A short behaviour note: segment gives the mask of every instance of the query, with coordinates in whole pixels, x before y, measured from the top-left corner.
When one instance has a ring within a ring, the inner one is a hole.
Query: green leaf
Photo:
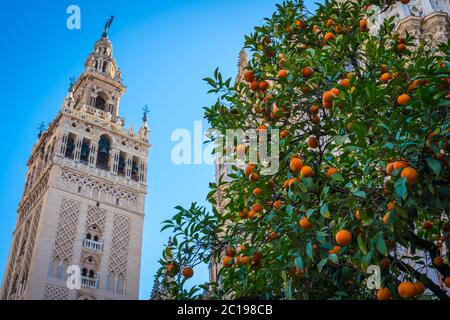
[[[319,272],[321,272],[323,268],[328,261],[328,258],[325,258],[323,259],[319,262],[318,267]]]
[[[403,199],[406,198],[407,192],[406,182],[406,178],[402,177],[396,181],[394,186],[395,186],[396,193],[398,197]]]
[[[339,260],[337,255],[335,254],[331,254],[330,256],[329,254],[329,259],[333,262],[337,264],[339,264]]]
[[[327,204],[324,204],[321,208],[320,212],[322,216],[328,219],[332,218],[331,217],[331,215],[329,211],[328,206]]]
[[[366,198],[366,193],[363,191],[359,190],[355,190],[351,192],[353,193],[353,195],[357,197],[364,198]]]
[[[428,164],[433,171],[437,176],[439,176],[441,172],[441,162],[435,159],[431,158],[426,158],[426,160]]]
[[[297,269],[303,270],[304,266],[303,260],[301,256],[299,255],[295,257],[294,263]]]
[[[364,255],[367,255],[367,248],[363,240],[362,239],[361,234],[359,234],[357,238],[357,240],[358,246],[361,251]]]
[[[308,257],[312,259],[313,258],[313,254],[312,243],[310,242],[308,242],[306,246],[306,253]]]
[[[377,248],[379,252],[385,256],[389,255],[388,254],[387,246],[386,245],[385,241],[381,232],[379,232],[377,236],[376,245]]]

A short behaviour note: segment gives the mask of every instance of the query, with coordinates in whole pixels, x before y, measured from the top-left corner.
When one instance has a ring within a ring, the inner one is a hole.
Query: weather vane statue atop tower
[[[107,35],[110,28],[114,20],[114,16],[111,15],[108,19],[105,25],[103,32],[102,37],[107,38]]]

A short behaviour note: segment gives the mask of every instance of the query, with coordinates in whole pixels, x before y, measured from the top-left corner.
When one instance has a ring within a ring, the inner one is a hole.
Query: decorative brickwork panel
[[[113,272],[117,275],[122,274],[126,276],[128,257],[128,252],[130,236],[131,226],[131,219],[119,215],[115,215],[113,223],[112,245],[111,249],[111,253],[109,265],[109,273]]]
[[[67,300],[69,291],[67,288],[58,287],[54,286],[47,285],[45,289],[45,290],[44,300]]]
[[[96,225],[101,233],[104,234],[106,218],[106,210],[100,208],[94,207],[89,207],[86,222],[85,227],[88,228],[93,225]]]
[[[72,261],[73,247],[77,230],[79,216],[80,210],[80,203],[76,201],[65,199],[63,199],[61,204],[60,211],[60,215],[59,219],[57,232],[53,257],[58,257],[62,260]]]

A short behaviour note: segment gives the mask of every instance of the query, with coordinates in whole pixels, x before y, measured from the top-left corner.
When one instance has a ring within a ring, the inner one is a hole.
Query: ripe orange
[[[405,44],[403,43],[399,43],[397,46],[397,50],[398,52],[402,52],[406,50],[407,48]]]
[[[335,96],[339,96],[340,92],[337,88],[333,88],[329,91]]]
[[[193,269],[191,267],[187,267],[183,269],[182,274],[186,279],[188,279],[192,277],[194,273]]]
[[[350,83],[349,79],[342,79],[339,84],[344,87],[348,88]]]
[[[289,178],[288,184],[288,188],[290,188],[294,183],[298,183],[299,179],[298,181],[298,178],[291,178],[290,180]]]
[[[332,41],[335,37],[333,33],[329,32],[327,32],[324,37],[324,40],[327,41]]]
[[[258,90],[259,87],[259,83],[255,81],[251,82],[250,81],[249,86],[250,90],[254,91]]]
[[[314,226],[308,221],[310,220],[306,217],[301,219],[299,224],[302,229],[305,230],[309,230]]]
[[[360,212],[360,211],[358,208],[356,212],[355,211],[355,216],[358,222],[359,220],[359,222],[363,220],[362,219]]]
[[[361,19],[359,22],[359,27],[361,31],[366,31],[368,30],[367,27],[368,20],[366,19]]]
[[[330,18],[327,20],[326,27],[331,27],[332,26],[334,22],[333,19]]]
[[[248,209],[244,209],[243,211],[238,212],[238,216],[243,219],[247,218],[248,216]]]
[[[433,227],[433,223],[430,221],[427,221],[423,222],[422,226],[425,230],[429,230]]]
[[[231,257],[225,256],[223,260],[223,266],[224,268],[228,268],[232,266],[232,264],[233,258]]]
[[[414,283],[415,291],[416,291],[416,295],[420,295],[424,293],[426,289],[425,285],[422,282],[418,281]]]
[[[244,266],[248,265],[250,261],[250,258],[247,256],[239,256],[237,261],[239,265],[243,265]]]
[[[387,288],[380,288],[377,292],[377,300],[383,301],[386,300],[390,300],[392,299],[392,295],[389,289]]]
[[[241,244],[240,247],[240,251],[245,251],[246,249],[246,248],[245,244]]]
[[[262,91],[266,91],[269,87],[269,83],[266,81],[262,81],[259,83],[259,87]]]
[[[339,172],[339,170],[335,168],[332,168],[332,167],[328,169],[327,172],[327,177],[329,177],[329,178],[333,176],[335,174]]]
[[[323,93],[323,102],[328,103],[332,103],[334,101],[335,95],[330,91]]]
[[[234,257],[236,254],[236,250],[230,247],[227,247],[225,251],[225,255],[228,257]]]
[[[408,282],[401,282],[398,287],[398,291],[399,295],[403,298],[410,298],[415,296],[416,294],[416,290],[414,285],[412,282],[406,281]]]
[[[252,264],[257,264],[262,260],[263,256],[261,252],[255,252],[252,257]]]
[[[388,163],[386,167],[386,173],[389,175],[391,175],[394,170],[394,163],[390,162],[392,163]]]
[[[411,1],[409,0],[401,0],[399,1],[403,4],[407,4]]]
[[[383,73],[380,78],[380,81],[384,83],[385,83],[389,82],[390,78],[390,74],[388,73]]]
[[[253,172],[250,177],[250,181],[253,182],[254,182],[258,181],[260,177],[258,173],[254,172]]]
[[[336,242],[341,246],[347,246],[351,244],[352,240],[352,234],[347,230],[340,230],[336,235]]]
[[[250,82],[254,82],[255,78],[254,73],[251,71],[247,71],[244,75],[244,80],[250,83]]]
[[[273,207],[277,210],[278,210],[282,207],[283,203],[283,201],[279,200],[278,200],[274,202]]]
[[[304,67],[302,71],[303,77],[307,78],[311,78],[312,77],[314,73],[313,69],[309,67]]]
[[[313,136],[312,136],[308,139],[308,143],[309,147],[314,149],[318,147],[318,141],[317,137]]]
[[[409,166],[409,163],[407,161],[401,160],[399,161],[397,161],[393,163],[393,169],[396,170],[405,168]]]
[[[388,223],[390,214],[388,213],[386,213],[383,218],[383,222],[386,226]]]
[[[279,71],[278,74],[278,78],[287,78],[288,76],[288,72],[284,69],[283,69]]]
[[[304,275],[304,271],[300,269],[296,268],[295,275],[297,278],[302,278]]]
[[[261,212],[263,209],[263,207],[259,204],[255,204],[254,206],[253,204],[252,210],[256,212],[257,213]]]
[[[329,254],[336,254],[336,255],[340,252],[341,248],[340,246],[334,246],[334,248],[330,250],[329,249]]]
[[[302,29],[304,29],[305,25],[305,24],[304,22],[300,20],[296,20],[295,23],[297,28]]]
[[[280,133],[280,137],[284,139],[285,138],[289,135],[289,131],[287,130],[282,130]]]
[[[316,105],[314,105],[310,107],[310,112],[313,114],[317,114],[319,111],[319,107]]]
[[[406,178],[407,182],[410,183],[416,183],[418,179],[418,173],[415,168],[407,167],[403,169],[400,176]]]
[[[262,194],[263,190],[260,188],[256,188],[253,190],[253,194],[256,196],[258,196]]]
[[[387,205],[387,210],[390,211],[396,208],[396,204],[395,199],[394,201],[390,201]]]
[[[303,161],[301,159],[297,158],[293,158],[290,163],[290,167],[293,172],[297,173],[301,171],[303,167]]]
[[[437,267],[442,267],[440,266],[444,265],[444,261],[442,257],[438,256],[437,258],[436,256],[433,260],[433,265],[435,265]]]
[[[247,177],[251,175],[256,169],[256,165],[254,164],[249,164],[246,169],[245,172],[245,173]]]
[[[311,117],[311,121],[313,124],[317,124],[320,123],[320,117],[317,115],[312,115]]]
[[[301,170],[301,176],[304,178],[308,178],[313,176],[314,174],[313,169],[309,166],[304,166]]]
[[[400,105],[405,105],[409,104],[410,100],[411,100],[410,96],[406,94],[404,94],[400,95],[397,99],[397,103]]]
[[[444,283],[446,287],[450,288],[450,277],[447,277],[444,279]]]

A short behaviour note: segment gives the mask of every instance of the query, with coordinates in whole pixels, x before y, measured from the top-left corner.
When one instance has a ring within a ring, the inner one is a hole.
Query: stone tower
[[[139,291],[141,248],[146,190],[147,162],[149,147],[149,132],[146,113],[141,127],[136,134],[132,127],[124,129],[125,118],[119,117],[119,105],[126,88],[122,83],[121,74],[113,57],[113,47],[106,33],[113,19],[109,19],[102,36],[95,44],[94,49],[86,59],[84,72],[71,86],[70,91],[62,104],[61,110],[45,131],[40,133],[27,164],[28,170],[23,195],[18,207],[17,220],[0,295],[1,299],[89,300],[94,299],[137,299]],[[69,266],[79,266],[81,289],[69,289],[66,283],[69,276],[66,272]]]

